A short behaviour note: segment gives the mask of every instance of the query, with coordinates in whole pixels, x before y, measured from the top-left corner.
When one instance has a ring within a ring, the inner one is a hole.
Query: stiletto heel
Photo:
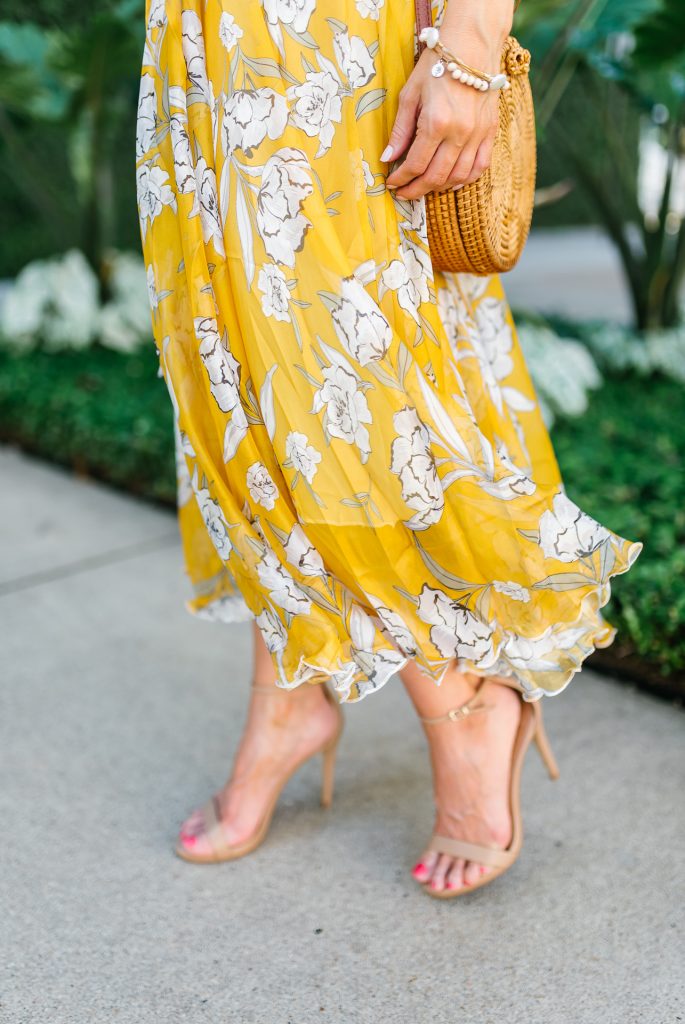
[[[337,710],[337,731],[322,746],[300,761],[281,779],[280,784],[253,835],[240,844],[232,845],[227,843],[221,820],[221,810],[217,796],[213,796],[202,809],[203,825],[202,836],[210,842],[211,852],[207,854],[197,854],[179,840],[175,850],[176,854],[183,859],[195,863],[214,863],[236,859],[250,853],[260,845],[267,835],[276,804],[282,790],[294,773],[307,761],[319,753],[323,754],[321,801],[322,806],[329,807],[332,802],[336,753],[344,724],[343,713],[337,700],[325,684],[321,683],[326,700]],[[253,684],[252,689],[270,696],[287,696],[290,691],[273,687]]]
[[[559,768],[544,727],[542,711],[538,703],[533,705],[535,717],[535,728],[534,739],[540,755],[551,779],[556,780],[559,776]]]
[[[326,808],[331,806],[333,798],[335,777],[335,770],[338,742],[338,736],[322,751],[322,775],[321,798],[321,806]]]
[[[539,702],[526,702],[521,699],[521,715],[518,729],[512,750],[509,801],[512,823],[512,839],[507,849],[485,846],[434,834],[427,849],[440,853],[489,866],[492,870],[473,884],[454,889],[432,890],[428,883],[422,887],[431,897],[441,899],[452,899],[488,884],[505,872],[516,860],[522,847],[523,829],[520,806],[520,780],[523,761],[530,742],[534,739],[551,778],[556,779],[559,773],[558,768],[543,726],[542,709]],[[490,710],[492,705],[477,702],[479,690],[487,678],[483,678],[472,698],[464,704],[436,718],[420,718],[426,724],[436,724],[446,721],[458,721],[472,714]],[[519,688],[506,679],[497,677],[494,681],[512,688],[521,695]]]

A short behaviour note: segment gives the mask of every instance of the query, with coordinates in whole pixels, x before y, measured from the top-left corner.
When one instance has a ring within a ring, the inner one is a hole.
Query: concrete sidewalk
[[[453,904],[429,900],[407,876],[431,829],[431,794],[423,739],[398,680],[349,710],[333,810],[317,807],[318,765],[307,765],[287,786],[266,844],[244,861],[209,867],[184,864],[171,853],[176,830],[183,816],[223,780],[241,725],[249,676],[249,629],[198,622],[183,609],[186,590],[174,517],[4,450],[0,455],[2,686],[0,693],[3,846],[0,1008],[1,1024],[314,1024],[639,1024],[670,1024],[684,1019],[682,846],[685,718],[680,711],[586,671],[544,709],[563,775],[552,785],[532,752],[524,773],[525,850],[514,869],[491,887]]]

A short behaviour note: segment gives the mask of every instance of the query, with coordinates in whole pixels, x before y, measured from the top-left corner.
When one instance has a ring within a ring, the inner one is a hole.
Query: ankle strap
[[[419,716],[421,722],[425,724],[437,724],[446,721],[457,721],[467,717],[478,712],[489,710],[494,706],[490,704],[473,704],[478,696],[478,689],[469,700],[460,706],[449,710],[444,714],[440,716],[430,718]]]
[[[282,687],[275,685],[252,683],[250,688],[252,692],[262,693],[271,696],[284,697],[301,696],[303,692],[308,692],[302,688],[311,684],[302,683],[295,687],[289,688]]]
[[[257,692],[267,694],[273,696],[281,696],[290,695],[293,691],[274,685],[252,683],[250,688],[252,692]]]

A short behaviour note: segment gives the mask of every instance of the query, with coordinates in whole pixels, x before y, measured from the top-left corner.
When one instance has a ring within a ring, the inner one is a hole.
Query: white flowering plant
[[[101,287],[97,276],[81,251],[73,248],[63,254],[31,262],[24,267],[13,281],[7,283],[0,293],[0,338],[15,349],[41,346],[50,351],[81,348],[96,342],[117,350],[130,351],[150,340],[152,334],[149,291],[143,259],[135,254],[110,250],[104,254],[102,274],[107,286],[108,298],[101,302]]]

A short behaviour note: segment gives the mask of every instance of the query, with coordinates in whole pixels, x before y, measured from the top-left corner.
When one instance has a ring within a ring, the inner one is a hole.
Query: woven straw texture
[[[510,78],[511,88],[499,91],[500,119],[490,167],[474,182],[457,190],[450,189],[428,193],[426,199],[427,228],[432,263],[438,270],[485,275],[510,270],[518,260],[527,239],[532,215],[536,170],[536,143],[534,109],[528,74],[530,54],[510,35],[503,50],[502,69]]]

